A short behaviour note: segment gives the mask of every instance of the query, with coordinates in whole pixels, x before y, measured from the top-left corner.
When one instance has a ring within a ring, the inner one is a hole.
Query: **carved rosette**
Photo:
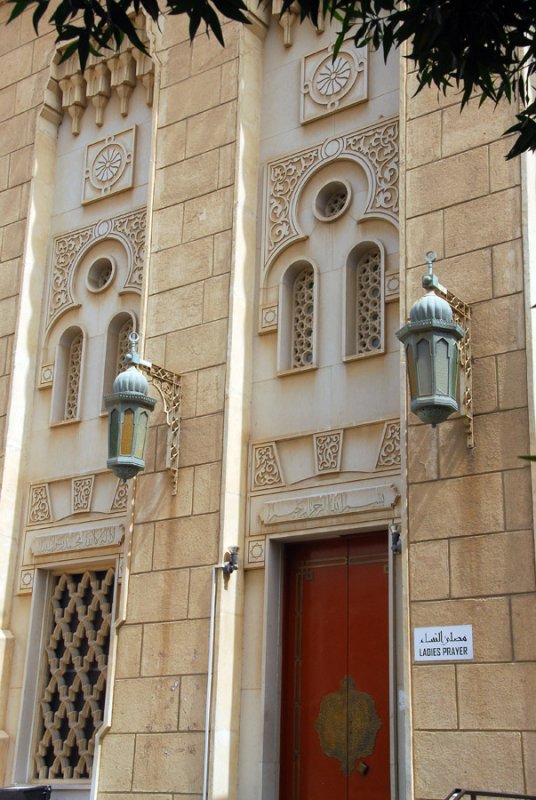
[[[314,434],[315,465],[317,474],[339,472],[341,467],[343,430]]]
[[[306,237],[299,227],[296,210],[298,195],[307,181],[318,168],[334,161],[353,160],[362,165],[369,180],[367,207],[363,216],[381,217],[398,224],[398,177],[399,173],[398,142],[399,120],[389,120],[377,125],[349,134],[329,139],[322,144],[298,152],[267,164],[265,230],[263,245],[263,278],[264,280],[274,259],[289,245]]]
[[[92,475],[79,478],[74,478],[72,481],[72,513],[88,513],[91,509],[91,500],[93,491],[94,479],[94,475]]]
[[[253,490],[270,488],[284,485],[284,480],[275,442],[267,443],[253,446]]]
[[[70,308],[76,306],[76,300],[73,296],[73,278],[76,267],[80,259],[88,249],[98,242],[110,238],[117,239],[124,244],[129,254],[129,273],[123,288],[141,292],[142,279],[145,256],[146,210],[142,209],[99,222],[97,224],[83,228],[66,235],[57,237],[54,241],[53,257],[50,292],[48,306],[46,328],[48,332],[55,321]]]
[[[302,124],[320,118],[344,108],[350,107],[367,99],[367,47],[355,48],[352,41],[349,47],[345,42],[334,59],[331,46],[305,56],[302,62],[302,79],[301,120]]]
[[[30,495],[28,517],[28,524],[37,524],[52,521],[51,503],[50,499],[49,488],[47,483],[31,485],[30,491]]]
[[[385,425],[381,444],[376,466],[376,469],[398,467],[400,467],[401,462],[400,445],[400,422],[390,422]]]
[[[93,142],[86,147],[82,195],[82,204],[91,203],[118,193],[132,187],[133,183],[135,140],[136,126]]]

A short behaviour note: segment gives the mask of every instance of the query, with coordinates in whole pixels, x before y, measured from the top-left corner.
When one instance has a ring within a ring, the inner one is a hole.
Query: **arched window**
[[[137,325],[135,315],[130,312],[123,312],[114,316],[109,325],[106,340],[106,352],[104,362],[103,391],[103,398],[112,391],[113,382],[117,374],[127,368],[128,364],[125,357],[129,351],[129,335],[137,329]],[[102,408],[104,411],[104,398]]]
[[[315,319],[318,286],[315,268],[307,261],[298,261],[288,267],[283,276],[280,287],[280,323],[278,327],[279,338],[278,347],[278,373],[284,373],[316,367],[316,342]]]
[[[346,308],[345,357],[362,357],[384,353],[384,269],[383,254],[377,243],[365,242],[353,249],[348,260],[346,274]]]
[[[77,327],[72,327],[63,332],[58,343],[54,384],[52,411],[52,423],[75,421],[79,420],[80,416],[81,383],[82,377],[84,350],[84,335],[81,329]]]

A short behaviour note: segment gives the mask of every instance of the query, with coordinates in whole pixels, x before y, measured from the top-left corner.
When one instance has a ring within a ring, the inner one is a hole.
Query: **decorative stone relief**
[[[118,480],[117,485],[110,511],[122,511],[126,510],[128,501],[129,493],[128,482],[123,480]]]
[[[400,284],[400,279],[398,274],[389,274],[385,276],[384,284],[385,282],[385,302],[391,302],[399,298]]]
[[[132,187],[133,183],[135,142],[135,126],[128,129],[96,141],[86,146],[85,163],[82,196],[82,204],[87,204],[118,193]]]
[[[77,136],[80,132],[80,124],[89,99],[95,110],[95,121],[97,126],[102,126],[104,121],[104,112],[113,90],[117,93],[120,101],[120,111],[123,116],[127,116],[129,111],[129,99],[138,81],[145,87],[147,105],[151,107],[153,100],[154,74],[154,65],[150,57],[140,52],[129,42],[125,41],[121,47],[121,52],[107,57],[98,57],[90,54],[85,72],[81,72],[76,54],[65,61],[55,65],[55,78],[59,86],[62,107],[69,113],[72,122],[71,127],[72,135]],[[139,15],[134,22],[140,39],[147,45],[146,23],[143,16]]]
[[[401,463],[400,444],[400,422],[390,422],[385,424],[382,440],[376,466],[377,469],[386,468],[399,467]]]
[[[120,544],[124,535],[124,529],[122,525],[110,525],[102,527],[63,531],[36,536],[31,543],[31,552],[36,556],[75,551],[82,551],[105,547],[116,546]]]
[[[262,306],[260,314],[260,324],[259,333],[261,334],[276,331],[278,326],[278,304],[271,304],[273,305]]]
[[[19,585],[19,593],[29,593],[33,590],[33,586],[35,577],[35,571],[36,570],[32,569],[25,568],[20,570]]]
[[[115,577],[113,569],[88,571],[83,573],[64,573],[53,578],[54,590],[49,602],[45,631],[46,643],[42,654],[43,662],[44,686],[39,700],[40,716],[31,777],[41,780],[88,779],[92,777],[96,734],[103,722],[107,681],[107,671]]]
[[[248,551],[247,566],[264,566],[265,556],[265,539],[248,540]]]
[[[275,442],[253,445],[253,490],[275,487],[284,485],[284,480]]]
[[[72,479],[72,513],[88,513],[91,509],[91,501],[94,483],[94,475],[93,475]]]
[[[89,248],[99,241],[109,238],[118,239],[124,244],[129,254],[129,273],[123,289],[131,289],[141,293],[141,289],[145,252],[146,210],[142,209],[123,215],[101,221],[94,225],[74,231],[66,235],[57,237],[54,241],[52,271],[46,325],[47,332],[55,321],[68,309],[77,305],[73,293],[73,277],[75,268],[80,259]]]
[[[38,524],[48,522],[52,520],[51,504],[48,483],[33,484],[30,489],[30,495],[28,517],[28,524]]]
[[[341,465],[343,437],[343,430],[324,433],[317,433],[313,435],[315,454],[315,462],[317,474],[331,473],[340,471]]]
[[[39,388],[47,388],[52,386],[54,377],[54,364],[45,364],[47,365],[42,365],[40,373]]]
[[[386,510],[394,507],[399,495],[396,487],[392,485],[385,485],[352,490],[312,495],[298,496],[282,500],[264,503],[260,513],[260,519],[267,526],[289,521],[310,519],[342,515],[365,511]]]
[[[368,178],[368,201],[364,215],[384,218],[397,224],[398,218],[398,120],[389,120],[353,133],[328,139],[323,143],[267,164],[265,230],[263,241],[263,285],[273,260],[292,243],[306,238],[299,228],[296,210],[298,197],[303,186],[316,170],[335,160],[354,160],[363,167]]]
[[[302,63],[301,123],[304,124],[367,100],[367,47],[355,48],[352,42],[344,42],[333,61],[333,46],[319,50],[304,57]]]

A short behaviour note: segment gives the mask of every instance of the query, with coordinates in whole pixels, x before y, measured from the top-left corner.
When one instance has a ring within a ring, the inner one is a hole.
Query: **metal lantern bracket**
[[[178,482],[180,425],[181,393],[181,377],[170,371],[147,360],[141,358],[136,348],[139,341],[139,335],[134,332],[129,335],[130,347],[130,352],[126,355],[125,360],[145,373],[149,381],[157,390],[162,400],[167,424],[169,429],[166,465],[171,473],[172,495],[176,495]]]
[[[473,406],[472,377],[471,328],[471,311],[470,306],[440,284],[438,279],[433,270],[433,263],[437,260],[436,252],[430,251],[424,255],[428,266],[428,274],[423,277],[422,285],[425,290],[433,292],[447,301],[452,308],[454,321],[462,327],[464,334],[459,344],[460,358],[460,390],[461,404],[460,413],[465,422],[467,447],[471,449],[474,445]]]

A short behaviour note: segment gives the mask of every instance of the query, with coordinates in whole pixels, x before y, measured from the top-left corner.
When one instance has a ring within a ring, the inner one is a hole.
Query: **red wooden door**
[[[389,668],[387,536],[381,533],[289,546],[286,561],[282,688],[280,800],[390,800],[389,699]]]

